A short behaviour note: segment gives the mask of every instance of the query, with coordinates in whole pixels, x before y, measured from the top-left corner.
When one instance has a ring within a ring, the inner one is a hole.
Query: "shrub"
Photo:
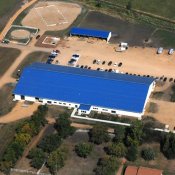
[[[109,137],[107,129],[108,129],[105,125],[101,124],[96,124],[92,129],[89,134],[90,134],[90,139],[93,143],[97,144],[101,144],[101,143],[109,141],[110,137]]]
[[[148,161],[153,160],[154,160],[155,156],[155,153],[153,149],[149,148],[144,148],[141,153],[142,158]]]
[[[57,134],[52,134],[47,136],[43,139],[42,140],[38,146],[45,152],[50,153],[52,151],[53,151],[59,147],[61,143],[61,137]]]
[[[75,152],[76,152],[78,156],[85,158],[91,153],[92,149],[93,148],[91,144],[87,143],[79,143],[79,144],[75,146]]]
[[[133,145],[132,146],[128,148],[128,151],[126,157],[129,161],[135,161],[137,159],[138,151],[138,147],[137,147]]]
[[[31,160],[31,162],[30,162],[32,167],[37,168],[35,169],[40,169],[42,166],[46,158],[46,154],[44,153],[42,149],[38,148],[36,148],[32,149],[29,153],[28,158],[32,159]]]
[[[119,162],[113,157],[106,157],[99,159],[97,166],[97,168],[95,170],[95,174],[98,175],[113,175],[117,170],[119,166]]]
[[[123,143],[119,143],[117,144],[114,143],[110,144],[107,148],[107,154],[119,157],[120,159],[120,157],[124,157],[126,154],[127,149],[125,147]]]
[[[69,119],[69,115],[66,113],[62,113],[64,114],[60,114],[59,117],[56,122],[55,127],[60,137],[64,138],[68,137],[68,136],[73,134],[75,132],[75,128],[71,126],[71,121]]]

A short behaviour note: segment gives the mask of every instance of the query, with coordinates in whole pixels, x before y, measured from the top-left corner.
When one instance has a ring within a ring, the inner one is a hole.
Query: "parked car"
[[[69,62],[68,61],[68,65],[73,66],[75,66],[77,62],[80,57],[81,56],[77,54],[73,54]]]
[[[102,64],[103,65],[107,62],[103,61]]]
[[[172,47],[170,50],[169,48],[168,54],[171,55],[174,53],[174,49]]]
[[[122,66],[122,62],[121,61],[118,65],[118,67],[121,67]]]
[[[157,54],[159,54],[163,53],[163,47],[159,47],[157,51]]]
[[[40,35],[38,35],[37,34],[36,39],[39,39],[40,37]]]
[[[93,60],[93,64],[96,64],[97,60],[95,60],[97,59]]]
[[[112,65],[112,61],[111,60],[108,64],[108,66],[111,66]]]
[[[118,65],[116,61],[114,64],[114,66],[117,66]]]

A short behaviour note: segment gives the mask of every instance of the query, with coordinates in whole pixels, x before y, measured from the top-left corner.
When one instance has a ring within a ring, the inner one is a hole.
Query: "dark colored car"
[[[103,61],[102,64],[103,65],[107,62]]]
[[[97,61],[98,60],[93,60],[93,64],[95,64]]]
[[[108,66],[111,66],[112,65],[112,61],[111,60],[108,64]]]
[[[118,65],[118,67],[121,67],[122,66],[122,62],[121,61]]]

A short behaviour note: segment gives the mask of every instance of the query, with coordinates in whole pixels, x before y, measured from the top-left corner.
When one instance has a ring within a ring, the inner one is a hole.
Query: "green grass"
[[[128,3],[130,1],[132,2],[132,8],[135,9],[140,10],[142,11],[151,13],[157,15],[171,19],[175,19],[175,11],[174,13],[175,5],[174,0],[112,0],[108,0],[108,2],[116,3],[120,5],[126,6]]]
[[[8,124],[4,124],[0,125],[0,158],[1,158],[8,145],[13,139],[15,135],[15,131],[21,121],[19,123],[19,121],[17,122],[10,123]]]
[[[161,44],[165,47],[175,47],[175,33],[163,30],[158,30],[153,36],[153,38],[155,38],[159,40]]]
[[[1,16],[5,15],[13,9],[16,4],[20,2],[20,0],[0,0],[0,16]]]
[[[0,116],[4,115],[10,112],[16,104],[17,103],[13,101],[13,97],[12,94],[14,87],[14,85],[12,84],[7,84],[3,86],[0,90]]]
[[[6,48],[0,47],[0,77],[3,75],[12,64],[16,59],[19,55],[20,54],[20,50],[11,48]]]
[[[21,70],[22,71],[24,67],[25,67],[35,62],[46,62],[48,58],[49,54],[50,53],[37,51],[35,52],[33,52],[26,56],[26,57],[16,69],[13,73],[12,76],[14,78],[18,78],[17,73],[18,70]]]

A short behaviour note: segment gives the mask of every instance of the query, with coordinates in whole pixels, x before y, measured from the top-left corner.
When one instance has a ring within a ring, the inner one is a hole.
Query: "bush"
[[[98,175],[112,175],[118,170],[119,166],[119,162],[113,157],[107,157],[99,159],[97,166],[97,168],[95,170],[95,174]]]
[[[114,130],[115,137],[114,135],[113,141],[117,143],[123,142],[123,141],[125,137],[125,127],[123,126],[118,125]]]
[[[153,160],[154,160],[155,156],[155,153],[153,149],[149,148],[144,148],[141,153],[142,158],[148,161]]]
[[[38,148],[36,148],[32,149],[29,153],[28,158],[32,159],[30,163],[31,163],[31,166],[37,169],[40,169],[42,166],[46,158],[46,154],[44,153],[42,149]]]
[[[61,143],[61,137],[57,134],[52,134],[47,136],[43,139],[42,140],[38,146],[45,152],[50,153],[52,151],[53,151],[59,147]]]
[[[78,156],[85,158],[91,153],[92,149],[93,148],[91,144],[87,143],[79,143],[79,144],[75,146],[75,152],[76,152]]]
[[[47,166],[48,166],[50,171],[52,174],[56,174],[58,170],[64,166],[66,158],[67,158],[67,150],[62,148],[58,148],[58,149],[52,152],[51,153],[47,161]]]
[[[93,143],[98,144],[102,144],[100,143],[106,142],[110,140],[110,137],[109,137],[107,129],[108,129],[105,125],[101,124],[96,124],[92,129],[89,134],[90,135],[90,139]]]
[[[169,159],[174,159],[175,157],[175,134],[173,133],[166,133],[162,136],[161,145],[161,150],[165,156]]]
[[[64,114],[60,114],[58,119],[56,121],[55,127],[60,137],[65,138],[71,135],[75,132],[75,128],[71,126],[71,121],[69,119],[69,115],[66,113],[62,113]]]
[[[137,159],[138,151],[138,147],[137,147],[133,145],[132,146],[128,148],[128,151],[126,157],[129,161],[135,161]]]
[[[123,143],[119,143],[117,144],[114,143],[110,144],[107,148],[107,154],[115,156],[120,158],[125,156],[126,154],[127,149],[125,147]]]

